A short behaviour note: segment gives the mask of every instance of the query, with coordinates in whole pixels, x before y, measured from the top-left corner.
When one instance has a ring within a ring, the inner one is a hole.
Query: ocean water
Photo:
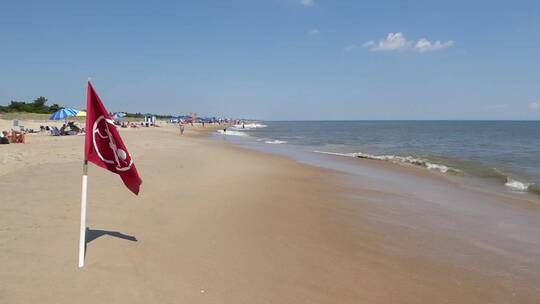
[[[274,145],[286,145],[300,147],[313,153],[322,153],[392,162],[412,166],[417,166],[443,174],[467,178],[472,178],[513,190],[540,194],[540,121],[275,121],[268,121],[231,128],[226,132],[227,136],[236,136],[255,141],[261,144]]]

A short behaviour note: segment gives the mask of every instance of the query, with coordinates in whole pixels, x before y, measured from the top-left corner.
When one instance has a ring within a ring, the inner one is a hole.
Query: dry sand
[[[81,171],[83,136],[54,137],[39,135],[29,136],[27,145],[0,145],[0,303],[537,303],[540,298],[539,249],[536,243],[519,242],[519,236],[509,246],[523,251],[516,255],[482,232],[476,238],[449,227],[449,222],[460,223],[456,214],[443,214],[426,202],[417,202],[408,196],[371,189],[344,181],[349,175],[300,164],[290,159],[242,149],[220,141],[192,135],[204,132],[190,127],[182,138],[174,127],[121,130],[122,134],[144,181],[139,197],[132,195],[117,176],[94,166],[90,166],[88,212],[89,240],[85,268],[77,269]],[[437,218],[446,225],[441,228],[437,222],[419,221],[420,218]],[[537,215],[538,209],[524,210]]]

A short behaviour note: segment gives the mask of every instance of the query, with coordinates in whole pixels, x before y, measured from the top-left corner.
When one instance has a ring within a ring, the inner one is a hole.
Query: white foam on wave
[[[363,153],[342,153],[319,151],[315,151],[313,152],[331,155],[362,158],[374,160],[388,161],[401,164],[410,164],[424,167],[429,170],[437,170],[442,173],[453,172],[460,173],[464,171],[441,164],[433,163],[425,159],[417,158],[410,156],[382,155],[374,155]],[[523,182],[510,178],[498,169],[493,169],[506,179],[505,186],[510,188],[513,190],[526,192],[528,191],[540,193],[540,188],[536,184]]]
[[[265,141],[265,143],[270,144],[284,144],[288,143],[287,141],[277,140],[269,140]]]
[[[438,170],[442,172],[442,173],[446,173],[450,169],[448,166],[440,164],[436,164],[428,162],[425,163],[427,169],[432,170]]]
[[[355,157],[355,153],[341,153],[331,152],[321,151],[315,150],[314,153],[318,153],[332,155],[340,156]]]
[[[234,128],[237,129],[248,129],[264,128],[268,126],[263,124],[257,123],[249,123],[247,124],[243,124],[245,125],[240,124],[234,125]]]
[[[529,189],[530,185],[530,184],[518,181],[507,177],[507,182],[506,180],[505,186],[506,186],[515,190],[523,191],[527,191]]]
[[[460,170],[446,166],[447,165],[441,164],[433,163],[424,159],[412,157],[412,156],[383,155],[373,155],[360,152],[354,153],[341,153],[318,151],[313,152],[334,155],[352,157],[362,158],[367,159],[385,161],[389,161],[395,163],[406,164],[410,164],[424,167],[430,170],[437,170],[442,173],[446,173],[449,171],[457,172],[461,172]]]
[[[226,131],[222,130],[218,130],[217,132],[224,135],[237,136],[249,136],[246,133],[232,130],[228,130]]]

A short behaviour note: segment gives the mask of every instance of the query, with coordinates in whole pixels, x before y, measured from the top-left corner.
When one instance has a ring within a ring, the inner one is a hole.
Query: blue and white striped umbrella
[[[63,108],[52,114],[49,119],[52,120],[62,120],[68,118],[66,117],[76,116],[79,111],[73,108]]]

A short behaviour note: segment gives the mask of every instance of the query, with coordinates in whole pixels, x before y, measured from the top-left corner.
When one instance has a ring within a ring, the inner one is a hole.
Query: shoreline
[[[394,176],[381,175],[381,163],[371,164],[359,176],[304,164],[285,157],[252,150],[202,136],[180,136],[174,126],[121,132],[144,181],[140,197],[130,195],[115,175],[91,166],[89,181],[89,226],[97,237],[88,244],[87,265],[81,272],[76,267],[80,185],[80,162],[82,158],[82,137],[75,136],[58,139],[48,137],[9,148],[24,153],[13,170],[0,175],[0,190],[3,194],[0,217],[0,263],[6,267],[0,275],[0,303],[36,301],[62,303],[125,303],[227,302],[346,303],[440,303],[534,303],[540,296],[540,245],[536,237],[540,231],[538,208],[528,208],[492,201],[482,193],[470,194],[423,174],[405,179],[408,169]],[[431,181],[412,194],[408,185]],[[119,238],[118,234],[135,237],[137,242]],[[377,183],[383,177],[387,184]]]
[[[387,160],[374,159],[370,158],[356,157],[340,153],[314,151],[290,144],[284,145],[266,145],[258,139],[253,140],[249,137],[234,136],[223,138],[241,147],[266,153],[274,154],[293,159],[306,164],[348,173],[355,175],[360,171],[366,167],[384,169],[378,171],[386,171],[390,173],[400,173],[426,177],[426,179],[441,179],[450,184],[459,185],[468,191],[473,191],[513,201],[518,201],[535,206],[540,207],[540,196],[536,189],[522,190],[516,190],[503,184],[496,183],[473,176],[461,173],[442,172],[438,170],[432,170],[423,166],[420,166],[409,163],[395,162]],[[220,135],[213,134],[213,138]],[[314,154],[322,154],[318,157]]]
[[[262,144],[273,144],[277,146],[291,146],[298,150],[313,152],[389,162],[422,167],[434,172],[439,171],[448,175],[462,177],[467,183],[501,192],[520,194],[527,193],[540,195],[540,177],[534,152],[536,150],[534,131],[540,124],[532,122],[522,123],[507,122],[498,124],[490,122],[475,121],[462,125],[458,122],[413,122],[325,121],[317,122],[267,122],[269,128],[252,128],[234,135],[242,136],[245,141],[252,139]],[[475,138],[474,133],[489,135]],[[501,136],[500,140],[489,140],[494,136]],[[469,128],[473,133],[467,132]]]

